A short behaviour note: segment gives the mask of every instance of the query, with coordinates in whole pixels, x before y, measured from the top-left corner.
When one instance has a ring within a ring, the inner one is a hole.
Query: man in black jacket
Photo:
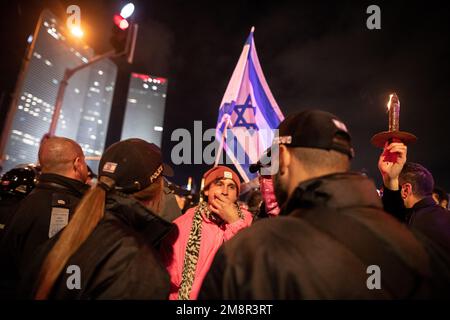
[[[427,297],[429,266],[425,250],[409,230],[383,211],[373,182],[363,175],[348,172],[353,154],[350,137],[345,125],[335,116],[329,113],[315,110],[307,110],[288,117],[279,125],[279,136],[276,140],[279,144],[279,169],[274,178],[275,193],[282,210],[279,217],[261,220],[225,244],[219,251],[201,289],[200,298],[208,299],[397,299]]]
[[[64,300],[69,299],[168,299],[170,285],[169,276],[158,256],[157,249],[160,242],[175,226],[157,215],[153,210],[159,207],[162,200],[163,176],[166,172],[160,149],[155,145],[140,139],[128,139],[113,144],[104,152],[100,161],[98,183],[84,196],[69,223],[64,229],[38,249],[35,259],[25,267],[19,286],[19,298],[50,299]]]
[[[33,259],[35,249],[62,229],[68,222],[78,202],[89,187],[85,183],[88,176],[88,171],[83,152],[80,146],[73,140],[61,137],[51,137],[43,141],[39,150],[39,160],[42,171],[39,181],[36,187],[21,203],[11,222],[6,228],[0,251],[0,292],[11,297],[15,289],[19,275],[18,270],[21,265],[26,264]]]
[[[424,167],[418,163],[406,162],[407,158],[407,146],[400,142],[388,144],[379,159],[378,166],[383,179],[384,186],[382,199],[385,210],[407,225],[415,228],[445,248],[448,253],[450,253],[450,216],[447,210],[436,204],[432,196],[434,185],[434,180],[432,174]],[[393,153],[397,155],[394,163],[388,153]]]
[[[382,201],[385,211],[391,214],[404,223],[420,238],[430,256],[432,264],[435,284],[440,287],[439,291],[443,294],[449,290],[450,284],[450,215],[447,210],[437,204],[432,197],[434,182],[432,174],[424,167],[417,163],[407,162],[407,147],[403,143],[395,142],[387,145],[379,159],[378,166],[384,182]],[[395,154],[394,159],[389,153]]]

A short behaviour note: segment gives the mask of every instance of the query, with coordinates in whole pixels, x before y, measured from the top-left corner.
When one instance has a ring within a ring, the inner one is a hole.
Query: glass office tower
[[[15,108],[15,112],[5,149],[4,172],[19,164],[36,162],[40,140],[49,129],[59,84],[63,77],[66,68],[72,68],[86,62],[95,55],[93,50],[82,43],[74,40],[66,33],[65,26],[50,12],[45,10],[42,14],[34,48],[25,77]],[[69,81],[65,94],[62,108],[55,135],[71,138],[81,145],[87,156],[101,155],[103,151],[112,101],[115,80],[117,72],[117,67],[111,60],[103,60],[76,73]]]
[[[121,139],[134,138],[140,138],[156,144],[161,147],[164,117],[167,86],[167,79],[138,73],[132,73],[131,75],[129,88],[125,115],[123,125]]]

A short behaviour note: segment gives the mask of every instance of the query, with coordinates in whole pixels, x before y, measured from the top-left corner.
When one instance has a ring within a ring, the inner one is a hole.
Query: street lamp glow
[[[133,3],[127,3],[122,9],[120,13],[121,16],[125,19],[126,19],[132,15],[134,11],[135,7]]]
[[[74,27],[72,27],[70,31],[71,31],[71,32],[75,37],[79,38],[83,37],[84,34],[80,27],[76,26]]]

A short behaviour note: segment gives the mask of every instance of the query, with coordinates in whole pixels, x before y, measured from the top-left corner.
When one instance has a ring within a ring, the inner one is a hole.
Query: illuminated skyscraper
[[[73,41],[70,36],[66,36],[65,26],[59,22],[51,12],[44,10],[38,34],[35,40],[35,45],[16,106],[16,110],[5,150],[4,170],[8,170],[18,164],[36,162],[40,139],[49,129],[60,80],[62,79],[66,68],[72,68],[88,61],[94,54],[92,49],[81,43]],[[112,97],[117,70],[116,64],[109,60],[102,60],[92,66],[77,72],[69,81],[66,91],[58,125],[56,131],[56,135],[63,136],[76,140],[83,148],[87,156],[100,155],[103,151],[111,106]]]
[[[143,74],[133,73],[131,75],[126,108],[122,131],[122,135],[121,139],[133,138],[140,138],[156,144],[161,147],[167,86],[167,79]]]
[[[88,81],[87,91],[81,111],[81,115],[78,127],[77,134],[74,138],[81,146],[86,156],[101,156],[104,150],[107,131],[113,96],[114,88],[114,84],[117,72],[117,67],[111,60],[104,60],[92,65]],[[88,161],[88,163],[93,170],[97,172],[98,161]]]

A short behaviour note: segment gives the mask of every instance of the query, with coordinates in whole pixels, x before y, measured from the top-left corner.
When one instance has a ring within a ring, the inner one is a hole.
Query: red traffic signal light
[[[117,14],[115,14],[113,20],[114,20],[114,24],[122,30],[126,30],[129,26],[129,24],[127,20],[121,16]]]
[[[110,42],[113,47],[117,53],[122,52],[126,49],[129,30],[129,24],[127,20],[120,16],[121,15],[116,14],[113,18],[113,22],[114,22],[112,30],[112,35],[110,39]]]
[[[138,25],[135,23],[131,23],[126,19],[131,17],[134,11],[134,5],[131,3],[129,3],[123,7],[120,14],[115,14],[113,17],[113,24],[112,33],[110,39],[110,43],[114,49],[117,55],[126,55],[128,63],[132,63],[134,55],[136,40],[137,39]]]

